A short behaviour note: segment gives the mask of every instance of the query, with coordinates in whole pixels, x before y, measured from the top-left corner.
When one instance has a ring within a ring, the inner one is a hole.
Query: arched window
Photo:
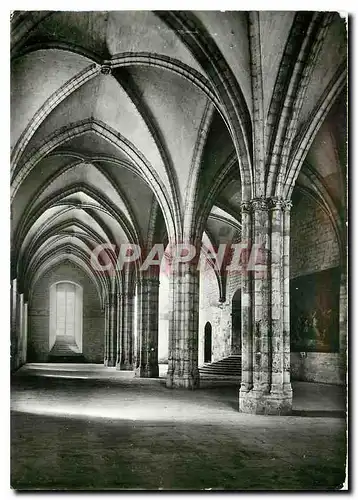
[[[52,355],[68,355],[72,353],[82,353],[82,305],[83,291],[81,286],[71,282],[59,282],[52,285],[50,289],[50,318],[49,341],[49,350]]]
[[[211,322],[207,322],[205,326],[204,341],[204,363],[210,363],[212,359],[212,327],[210,323]]]

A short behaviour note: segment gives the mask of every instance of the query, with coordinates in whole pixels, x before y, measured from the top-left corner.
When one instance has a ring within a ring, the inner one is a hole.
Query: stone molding
[[[108,64],[102,64],[100,70],[102,74],[107,75],[108,75],[112,74],[112,70],[110,65]]]
[[[258,211],[281,210],[286,212],[290,210],[292,206],[292,202],[289,200],[283,198],[273,197],[266,198],[262,197],[254,198],[248,201],[241,202],[241,213],[250,213]]]

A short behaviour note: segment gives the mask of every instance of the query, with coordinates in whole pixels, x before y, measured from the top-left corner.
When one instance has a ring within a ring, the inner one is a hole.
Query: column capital
[[[252,210],[257,211],[268,211],[270,207],[270,198],[258,197],[260,198],[255,198],[251,200]]]
[[[241,204],[241,212],[246,213],[250,213],[252,209],[252,206],[251,201],[242,201]]]
[[[292,203],[291,200],[284,200],[283,203],[283,208],[282,206],[283,211],[288,212],[290,211],[292,207]]]
[[[241,202],[241,211],[245,213],[250,213],[254,211],[263,211],[276,210],[289,211],[292,206],[292,202],[284,198],[276,197],[267,197],[269,198],[262,197],[258,197],[250,200]]]
[[[271,210],[283,210],[285,201],[284,200],[280,198],[273,197],[268,199],[268,208]]]

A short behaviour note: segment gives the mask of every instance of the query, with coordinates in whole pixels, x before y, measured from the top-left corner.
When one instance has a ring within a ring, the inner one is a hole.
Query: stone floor
[[[345,479],[345,462],[346,446],[344,408],[344,391],[342,387],[298,382],[294,383],[294,415],[283,417],[245,415],[237,412],[237,383],[205,381],[204,387],[196,391],[168,390],[163,379],[135,379],[131,372],[121,372],[96,365],[37,365],[24,366],[12,379],[11,455],[12,487],[16,489],[87,489],[214,490],[328,490],[340,488]]]

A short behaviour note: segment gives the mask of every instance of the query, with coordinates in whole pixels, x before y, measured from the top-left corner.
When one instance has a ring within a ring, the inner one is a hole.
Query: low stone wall
[[[323,353],[307,352],[302,358],[301,353],[295,352],[291,352],[291,376],[292,380],[343,385],[346,383],[346,371],[345,369],[346,357],[344,353]]]

